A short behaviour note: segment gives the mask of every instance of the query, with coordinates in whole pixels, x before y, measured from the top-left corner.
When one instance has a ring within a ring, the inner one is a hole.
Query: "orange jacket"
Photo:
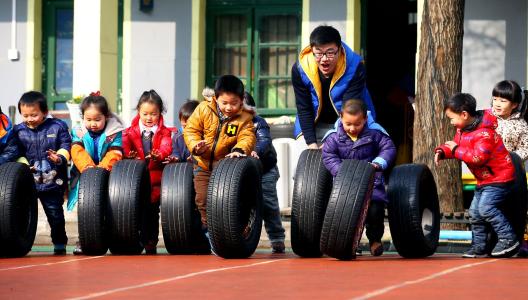
[[[185,143],[196,161],[197,166],[205,170],[212,170],[212,164],[221,159],[231,152],[236,151],[240,151],[249,156],[256,143],[256,138],[252,119],[254,114],[243,108],[236,116],[227,119],[222,122],[220,120],[216,98],[213,96],[200,103],[190,117],[184,130],[184,137]],[[197,155],[193,152],[194,148],[201,140],[205,140],[209,148],[202,155]]]

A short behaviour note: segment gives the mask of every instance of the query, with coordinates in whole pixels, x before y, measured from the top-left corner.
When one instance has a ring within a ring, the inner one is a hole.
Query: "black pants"
[[[64,198],[64,191],[42,191],[37,194],[40,200],[45,212],[49,224],[51,229],[51,236],[53,244],[55,245],[59,244],[66,245],[68,240],[66,235],[65,228],[65,221],[63,208]]]
[[[384,227],[385,203],[382,201],[371,201],[368,209],[366,221],[366,235],[370,243],[375,242],[380,242],[384,232]]]
[[[144,245],[150,244],[152,246],[156,246],[158,242],[159,230],[159,220],[160,206],[160,202],[153,203],[149,201],[145,206],[144,219],[142,238],[142,241]]]

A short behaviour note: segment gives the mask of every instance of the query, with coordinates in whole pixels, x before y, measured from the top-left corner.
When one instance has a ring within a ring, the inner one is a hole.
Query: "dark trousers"
[[[154,247],[158,244],[159,228],[160,201],[153,203],[149,200],[145,207],[144,223],[143,227],[144,231],[144,234],[142,234],[142,240],[143,244],[149,246]]]
[[[51,235],[52,241],[54,245],[61,244],[66,245],[68,240],[66,235],[65,228],[65,221],[63,208],[64,198],[64,191],[42,191],[37,194],[40,200],[43,207],[49,223],[51,230]]]
[[[376,242],[380,242],[384,232],[384,227],[385,203],[382,201],[371,201],[368,209],[366,221],[366,235],[370,243]]]

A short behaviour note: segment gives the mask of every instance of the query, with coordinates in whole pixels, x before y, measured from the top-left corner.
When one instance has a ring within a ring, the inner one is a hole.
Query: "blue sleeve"
[[[315,114],[310,91],[308,87],[302,82],[301,76],[298,69],[298,61],[293,66],[291,72],[292,85],[294,90],[297,112],[297,114],[302,133],[307,144],[316,143],[315,124]]]
[[[118,132],[112,142],[110,143],[109,147],[115,148],[117,147],[122,148],[123,140],[122,136],[122,132]]]
[[[382,167],[383,171],[393,164],[395,160],[397,152],[396,148],[392,140],[386,134],[379,133],[380,138],[379,139],[379,152],[376,158],[372,162],[377,163]]]
[[[335,177],[340,169],[343,160],[339,157],[338,150],[338,146],[334,137],[334,135],[338,134],[333,134],[326,139],[323,145],[322,152],[322,156],[323,162],[325,166],[331,174]]]
[[[18,140],[11,130],[7,135],[5,142],[5,144],[3,150],[0,154],[0,165],[3,164],[7,162],[15,161],[19,156],[20,158],[20,150]]]
[[[258,124],[256,131],[256,144],[255,151],[257,152],[258,156],[262,156],[269,151],[272,145],[272,140],[270,130],[270,128],[266,121],[262,118],[257,116]]]

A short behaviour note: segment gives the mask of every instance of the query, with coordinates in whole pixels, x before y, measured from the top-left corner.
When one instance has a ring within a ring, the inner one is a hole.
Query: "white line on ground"
[[[276,260],[273,260],[244,265],[240,265],[236,266],[212,269],[186,274],[159,280],[147,282],[141,284],[128,286],[109,290],[72,298],[68,298],[67,300],[79,300],[90,299],[104,296],[115,293],[136,289],[157,285],[188,278],[206,274],[236,269],[247,268],[276,262],[290,260],[288,259],[280,259]]]
[[[437,278],[460,270],[498,261],[500,259],[490,259],[492,260],[487,260],[479,262],[467,264],[455,267],[442,271],[417,279],[413,280],[405,281],[401,283],[385,287],[365,294],[361,296],[352,298],[352,300],[363,300],[368,299],[385,294],[390,291],[410,285],[419,283]]]
[[[87,260],[96,259],[104,257],[105,256],[93,256],[95,257],[90,257],[77,259],[73,259],[56,262],[53,262],[41,264],[26,265],[24,266],[12,267],[0,269],[0,271],[18,270],[21,269],[31,268],[35,267],[48,266],[73,262]]]

